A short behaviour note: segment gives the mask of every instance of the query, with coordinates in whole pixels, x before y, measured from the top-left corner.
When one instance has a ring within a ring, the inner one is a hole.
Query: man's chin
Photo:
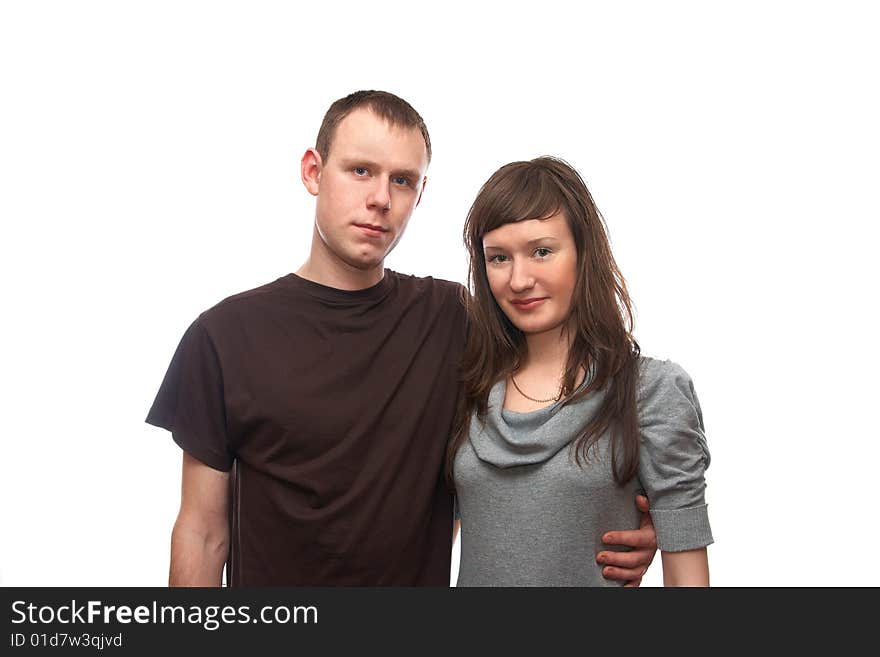
[[[368,255],[356,254],[345,259],[346,263],[350,266],[361,271],[367,272],[384,266],[384,253],[380,258],[372,254]]]

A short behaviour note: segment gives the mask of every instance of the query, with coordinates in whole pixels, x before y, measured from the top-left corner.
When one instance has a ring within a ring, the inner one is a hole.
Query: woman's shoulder
[[[638,365],[639,397],[641,403],[677,390],[683,392],[687,391],[693,394],[693,382],[687,371],[678,363],[668,359],[662,360],[646,356],[640,356]]]
[[[692,463],[696,469],[705,469],[709,462],[709,452],[706,443],[702,412],[692,379],[685,369],[675,361],[646,358],[640,358],[638,409],[639,422],[643,445],[653,461],[665,461],[671,457],[680,465],[686,462]]]

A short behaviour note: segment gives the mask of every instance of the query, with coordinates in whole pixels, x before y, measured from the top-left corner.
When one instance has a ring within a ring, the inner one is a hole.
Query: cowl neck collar
[[[597,413],[604,398],[604,389],[591,393],[576,403],[565,405],[563,399],[546,407],[533,411],[521,413],[504,409],[503,405],[506,394],[507,384],[505,379],[495,384],[489,394],[487,415],[482,421],[475,416],[471,423],[469,438],[475,452],[480,459],[497,467],[503,468],[541,463],[548,460],[578,437],[586,425]],[[593,372],[591,368],[576,392],[587,386],[592,379]]]

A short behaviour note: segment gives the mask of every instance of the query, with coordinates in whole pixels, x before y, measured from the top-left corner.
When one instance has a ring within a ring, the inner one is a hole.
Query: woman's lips
[[[516,310],[527,311],[536,308],[548,299],[546,298],[532,298],[520,300],[512,300],[511,303]]]

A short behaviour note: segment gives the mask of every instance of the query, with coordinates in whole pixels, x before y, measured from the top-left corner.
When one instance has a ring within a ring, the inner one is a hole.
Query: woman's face
[[[483,240],[487,276],[491,291],[499,306],[514,325],[526,334],[536,334],[560,329],[568,318],[576,280],[577,252],[575,242],[565,215],[561,211],[546,219],[532,219],[506,224],[485,234]]]

